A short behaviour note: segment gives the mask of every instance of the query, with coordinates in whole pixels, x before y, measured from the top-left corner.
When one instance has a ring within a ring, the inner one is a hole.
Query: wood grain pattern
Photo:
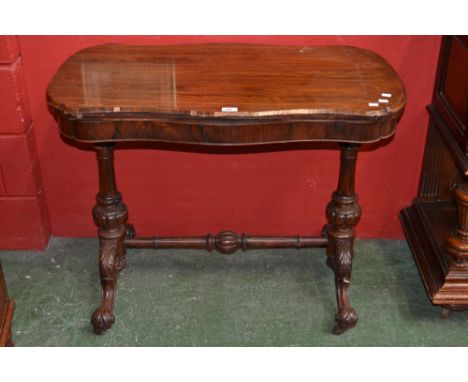
[[[229,44],[202,44],[204,45],[148,46],[105,45],[85,49],[75,54],[62,65],[48,86],[47,97],[49,107],[59,120],[62,134],[77,140],[99,142],[125,140],[145,140],[232,145],[324,140],[358,142],[373,142],[392,135],[406,102],[405,90],[397,74],[385,60],[371,51],[346,46],[302,47],[289,47]],[[235,107],[238,112],[223,112],[224,107]],[[389,93],[392,97],[382,97],[382,93]]]

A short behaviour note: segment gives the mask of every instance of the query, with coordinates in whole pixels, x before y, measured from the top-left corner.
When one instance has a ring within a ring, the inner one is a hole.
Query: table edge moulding
[[[348,291],[350,282],[355,232],[361,213],[354,187],[357,156],[359,145],[383,140],[393,135],[406,103],[406,95],[403,84],[395,71],[382,57],[368,50],[347,46],[326,46],[308,47],[240,44],[205,44],[153,46],[110,44],[86,48],[71,56],[58,70],[50,82],[46,94],[49,109],[58,122],[61,133],[72,145],[74,141],[92,145],[98,158],[99,190],[93,216],[98,229],[100,247],[99,264],[103,299],[91,318],[95,332],[100,334],[116,321],[113,312],[117,275],[125,266],[126,248],[195,248],[229,254],[254,248],[303,248],[327,246],[327,263],[334,272],[338,307],[333,332],[339,334],[356,325],[358,315],[350,305]],[[114,165],[114,152],[117,142],[147,141],[210,146],[252,146],[298,142],[336,142],[341,152],[338,185],[326,209],[327,222],[320,236],[257,236],[226,231],[201,237],[136,237],[134,228],[128,221],[128,212],[117,187]]]

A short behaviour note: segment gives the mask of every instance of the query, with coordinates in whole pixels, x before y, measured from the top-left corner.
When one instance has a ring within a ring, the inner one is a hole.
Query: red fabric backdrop
[[[357,168],[357,188],[363,212],[358,231],[359,237],[403,238],[398,216],[399,210],[409,204],[416,193],[428,119],[425,107],[431,100],[440,41],[440,36],[143,36],[21,36],[19,40],[41,171],[49,214],[52,234],[58,236],[94,236],[96,231],[91,218],[91,210],[97,190],[97,168],[94,154],[65,144],[60,138],[56,124],[46,107],[45,90],[48,82],[61,63],[76,51],[87,46],[111,42],[146,44],[166,44],[208,42],[235,42],[300,45],[345,44],[371,49],[384,57],[399,73],[406,87],[409,102],[395,137],[387,144],[362,151]],[[116,152],[116,164],[119,188],[129,209],[131,221],[141,235],[184,235],[212,233],[225,229],[260,234],[317,234],[325,221],[325,207],[336,185],[338,165],[338,151],[324,149],[311,151],[297,148],[291,151],[263,152],[256,154],[220,154],[185,152],[170,150],[122,150]]]

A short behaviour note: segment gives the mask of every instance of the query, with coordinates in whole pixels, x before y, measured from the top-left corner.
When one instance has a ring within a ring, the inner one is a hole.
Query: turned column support
[[[357,202],[357,196],[355,193],[355,170],[359,145],[346,143],[341,143],[340,167],[338,184],[337,189],[332,195],[332,199],[327,208],[327,215],[328,223],[324,229],[324,233],[329,239],[327,250],[327,263],[333,270],[335,274],[336,295],[338,310],[335,319],[336,324],[333,330],[334,334],[340,334],[356,325],[357,321],[357,316],[355,310],[351,307],[348,294],[351,276],[352,262],[354,253],[353,248],[355,233],[355,227],[358,223],[361,215],[361,209]]]
[[[451,268],[468,268],[468,182],[466,183],[458,184],[453,191],[454,199],[457,206],[458,219],[456,228],[447,239],[447,249],[451,256],[450,255],[449,263]]]
[[[94,327],[94,331],[98,334],[111,327],[115,320],[113,313],[117,277],[117,273],[125,267],[125,248],[124,241],[127,231],[127,226],[126,224],[128,216],[127,208],[122,202],[121,196],[117,189],[115,178],[113,155],[114,148],[114,144],[103,144],[94,146],[97,155],[99,178],[99,192],[96,197],[97,203],[93,210],[93,216],[95,223],[98,227],[98,233],[100,245],[99,264],[102,292],[102,296],[101,305],[97,308],[92,317],[92,323]]]

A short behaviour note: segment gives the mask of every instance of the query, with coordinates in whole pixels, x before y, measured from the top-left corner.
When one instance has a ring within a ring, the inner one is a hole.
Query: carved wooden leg
[[[99,262],[102,293],[102,299],[100,307],[97,308],[92,317],[92,322],[95,333],[100,334],[105,330],[110,328],[115,320],[113,313],[118,264],[119,261],[124,264],[125,259],[124,257],[125,253],[124,240],[126,233],[126,222],[128,217],[127,208],[122,202],[120,194],[117,190],[115,179],[113,160],[113,152],[114,146],[109,144],[95,146],[95,150],[97,154],[99,173],[99,192],[96,198],[97,203],[93,210],[94,221],[98,227],[98,232],[100,244],[100,249]]]
[[[336,292],[338,311],[335,318],[336,324],[333,330],[333,334],[340,334],[356,325],[357,321],[357,316],[355,311],[351,306],[349,302],[348,290],[350,283],[353,254],[353,245],[355,233],[355,227],[359,221],[361,213],[361,209],[357,202],[357,196],[354,191],[355,169],[358,149],[360,145],[354,144],[340,143],[341,153],[341,157],[339,178],[337,190],[332,194],[332,200],[327,207],[327,217],[328,221],[327,230],[329,241],[327,249],[327,262],[335,272],[335,278]]]

